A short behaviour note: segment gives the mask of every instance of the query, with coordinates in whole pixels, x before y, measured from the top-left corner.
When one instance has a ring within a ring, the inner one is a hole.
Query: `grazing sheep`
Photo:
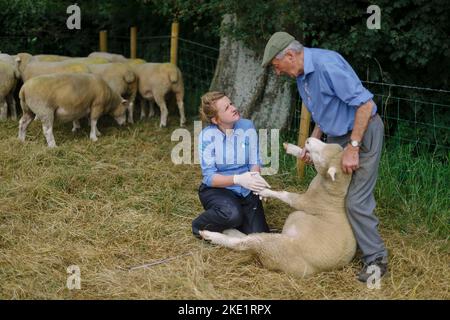
[[[34,55],[33,57],[34,61],[49,62],[54,62],[63,61],[71,58],[67,56],[54,55],[52,54],[41,54],[39,55]]]
[[[16,62],[21,75],[24,82],[32,77],[45,74],[65,72],[89,72],[88,66],[94,64],[104,64],[110,62],[106,59],[102,58],[70,57],[51,55],[39,55],[33,56],[27,53],[20,53],[16,55]]]
[[[94,58],[103,58],[109,61],[110,62],[127,62],[128,59],[123,56],[124,55],[110,53],[104,52],[93,52],[87,57]]]
[[[319,272],[343,267],[350,262],[356,252],[356,242],[345,212],[345,198],[352,175],[344,174],[341,169],[342,147],[337,144],[326,144],[316,138],[308,138],[305,147],[310,153],[316,169],[318,173],[305,193],[301,194],[273,191],[269,189],[265,189],[258,194],[263,197],[271,197],[279,199],[297,210],[289,215],[286,221],[281,234],[261,233],[246,235],[236,230],[227,230],[222,233],[203,231],[199,232],[205,240],[210,240],[214,243],[237,250],[247,250],[257,255],[265,267],[275,270],[280,270],[293,275],[303,277]],[[293,149],[290,145],[287,150]]]
[[[63,122],[74,121],[74,126],[72,131],[76,131],[79,127],[78,120],[89,115],[91,127],[90,138],[94,141],[98,141],[97,137],[100,133],[97,128],[97,122],[100,117],[105,114],[109,114],[115,118],[120,126],[125,122],[126,118],[125,112],[128,104],[120,95],[114,92],[100,76],[92,74],[61,73],[39,76],[28,80],[22,87],[19,94],[23,115],[19,123],[19,132],[18,136],[21,141],[25,140],[27,126],[33,120],[34,116],[42,121],[43,130],[49,147],[57,147],[53,135],[53,124],[55,119]]]
[[[83,63],[79,62],[75,62],[68,60],[57,62],[41,62],[35,61],[29,62],[25,68],[22,72],[22,80],[25,82],[30,79],[39,76],[47,74],[60,73],[89,73],[90,71],[88,66]]]
[[[92,73],[100,75],[108,84],[113,90],[124,98],[130,101],[128,111],[128,123],[133,123],[133,119],[134,103],[136,96],[138,83],[137,78],[131,67],[124,63],[109,63],[105,64],[98,64],[90,65],[89,68]]]
[[[17,118],[16,103],[13,95],[17,84],[17,80],[21,77],[20,76],[19,72],[15,65],[14,58],[9,59],[7,55],[3,55],[0,58],[0,120],[6,120],[8,113],[8,106],[9,106],[11,117],[15,121]]]
[[[154,113],[152,104],[153,99],[159,107],[161,112],[160,127],[165,127],[167,124],[168,109],[165,100],[165,95],[172,91],[175,94],[180,115],[180,126],[184,125],[186,121],[184,110],[183,97],[184,99],[184,89],[183,80],[181,72],[174,64],[168,63],[138,63],[133,65],[133,69],[138,77],[139,85],[139,93],[141,97],[141,119],[145,118],[145,104],[147,99],[150,104],[149,119]]]

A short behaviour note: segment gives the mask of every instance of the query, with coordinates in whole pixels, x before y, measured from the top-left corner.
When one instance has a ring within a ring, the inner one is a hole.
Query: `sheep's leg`
[[[129,104],[127,108],[128,114],[128,123],[133,124],[134,122],[133,118],[134,108],[134,102],[132,101],[130,102],[129,103]]]
[[[243,238],[247,236],[247,235],[243,233],[236,229],[228,229],[223,231],[223,235],[224,233],[225,235],[237,238]]]
[[[90,139],[95,142],[98,140],[97,135],[98,130],[97,127],[97,119],[91,119],[90,122],[91,126],[90,135]]]
[[[267,268],[273,270],[281,270],[287,273],[302,277],[308,276],[316,271],[302,256],[301,251],[295,256],[288,259],[283,258],[283,253],[292,251],[296,247],[295,240],[291,237],[281,234],[259,233],[246,236],[242,238],[228,236],[224,234],[216,232],[205,231],[200,231],[200,235],[206,240],[210,240],[214,244],[241,251],[249,251],[256,254],[263,265]]]
[[[168,110],[166,104],[165,99],[164,101],[164,96],[155,96],[155,101],[158,106],[159,106],[161,113],[160,123],[160,127],[166,127],[167,125]]]
[[[256,237],[254,236],[236,237],[227,235],[222,233],[204,230],[200,232],[200,236],[201,235],[203,239],[211,241],[211,243],[229,248],[231,249],[243,251],[253,249],[255,242],[258,242]]]
[[[54,148],[57,146],[56,145],[53,133],[53,127],[54,115],[55,114],[51,113],[47,115],[44,115],[46,116],[40,118],[41,120],[44,134],[49,148]]]
[[[1,99],[3,100],[0,100],[0,120],[6,120],[7,118],[7,103],[5,99]]]
[[[25,140],[26,134],[26,130],[29,124],[33,121],[34,117],[33,118],[34,114],[30,112],[24,112],[19,122],[19,130],[18,137],[20,141],[24,142]]]
[[[144,120],[145,118],[145,110],[147,101],[146,100],[144,97],[141,97],[140,100],[140,120]]]
[[[285,149],[286,153],[292,155],[296,157],[300,157],[301,151],[302,153],[302,148],[296,145],[295,145],[288,143],[283,143],[283,145]]]
[[[185,125],[186,122],[185,113],[183,99],[183,95],[181,92],[177,92],[179,93],[176,93],[176,98],[179,111],[180,115],[180,125],[181,127]]]
[[[74,132],[74,134],[77,130],[81,128],[79,120],[75,120],[73,121],[73,125],[72,132]]]
[[[16,120],[17,120],[17,115],[16,102],[14,97],[12,93],[7,96],[7,103],[9,106],[11,114],[11,119]]]
[[[155,114],[155,109],[154,102],[150,100],[149,103],[149,108],[148,119],[152,118]]]
[[[303,195],[295,193],[292,193],[284,191],[276,191],[268,189],[261,190],[263,191],[256,193],[265,198],[275,198],[280,200],[284,202],[290,206],[298,210],[302,208],[298,206],[300,205],[303,199]]]

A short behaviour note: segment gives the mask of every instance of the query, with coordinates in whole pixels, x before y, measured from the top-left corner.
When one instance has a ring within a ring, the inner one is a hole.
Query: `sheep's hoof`
[[[201,236],[204,240],[208,240],[208,241],[212,240],[211,234],[213,234],[209,231],[205,230],[201,231],[199,231],[199,232]]]

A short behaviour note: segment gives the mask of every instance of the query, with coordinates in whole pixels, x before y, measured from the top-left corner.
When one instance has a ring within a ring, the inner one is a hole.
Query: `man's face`
[[[271,63],[273,68],[275,72],[278,76],[282,75],[286,75],[295,79],[302,71],[300,67],[299,55],[297,55],[293,50],[288,50],[284,56],[284,57],[280,59],[274,58]]]

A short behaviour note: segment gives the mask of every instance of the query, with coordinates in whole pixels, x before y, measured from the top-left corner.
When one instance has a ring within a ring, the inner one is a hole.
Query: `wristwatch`
[[[359,147],[361,146],[361,142],[356,140],[350,140],[350,145],[354,147]]]

